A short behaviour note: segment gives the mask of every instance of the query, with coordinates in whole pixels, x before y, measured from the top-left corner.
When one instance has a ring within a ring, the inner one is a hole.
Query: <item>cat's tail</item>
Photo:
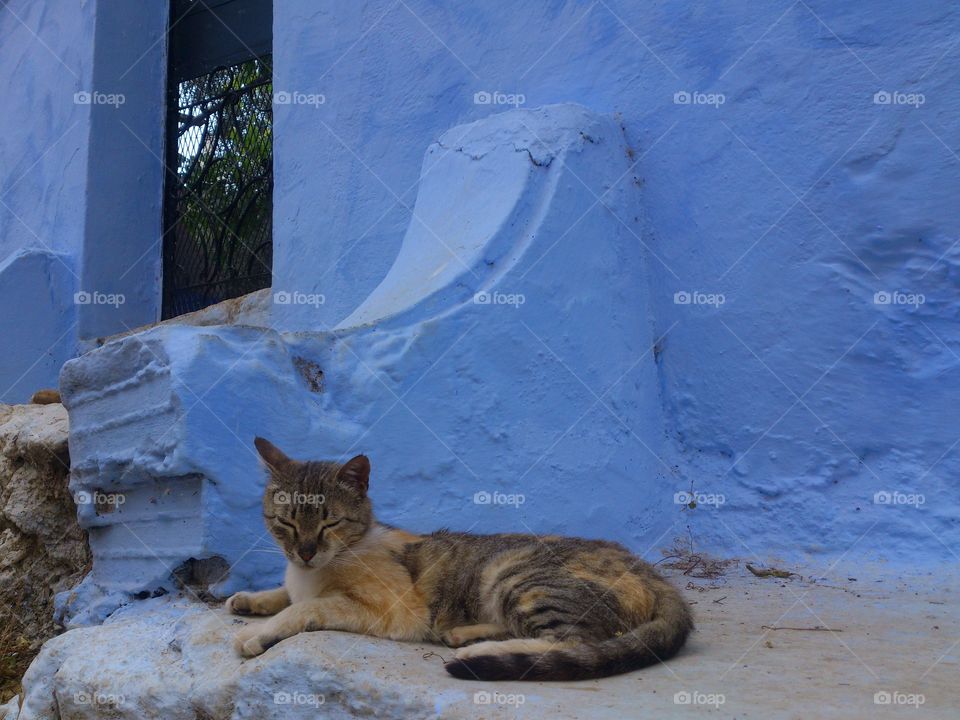
[[[672,588],[659,596],[657,612],[652,620],[612,638],[595,642],[538,638],[483,642],[461,648],[445,668],[455,678],[476,680],[524,680],[537,681],[594,679],[628,672],[666,660],[679,651],[693,627],[693,619],[689,608],[678,592]]]

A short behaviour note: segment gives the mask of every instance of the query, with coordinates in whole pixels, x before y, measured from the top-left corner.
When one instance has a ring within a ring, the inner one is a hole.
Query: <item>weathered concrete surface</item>
[[[116,341],[67,364],[61,376],[61,390],[70,415],[71,490],[105,501],[78,506],[79,524],[89,531],[94,568],[77,589],[57,596],[58,610],[67,625],[96,621],[136,597],[176,590],[174,575],[193,559],[224,557],[219,577],[186,578],[204,588],[219,581],[228,582],[221,594],[234,593],[237,583],[251,583],[250,577],[223,575],[227,567],[256,545],[261,519],[251,511],[262,495],[263,475],[252,452],[242,444],[281,422],[273,413],[283,411],[286,422],[301,430],[309,424],[300,410],[310,394],[299,382],[290,355],[276,333],[247,327],[209,329],[174,325],[160,327]],[[264,553],[247,552],[251,573],[266,573],[277,564],[264,561]]]
[[[896,718],[915,712],[914,706],[875,703],[875,693],[890,693],[895,702],[915,694],[924,718],[955,718],[960,695],[955,682],[958,671],[958,582],[929,575],[897,579],[830,573],[830,578],[777,580],[755,578],[740,569],[724,577],[697,580],[675,572],[672,577],[694,605],[699,627],[686,649],[670,663],[616,678],[576,683],[469,683],[445,675],[440,658],[426,653],[446,654],[443,647],[399,643],[336,632],[310,633],[286,640],[258,658],[242,662],[233,652],[229,639],[241,620],[184,599],[157,599],[116,613],[103,626],[75,629],[49,642],[24,679],[26,698],[19,720],[109,718],[120,720],[204,720],[336,717],[427,718],[604,718],[713,716],[747,718]],[[764,626],[801,629],[764,630]]]
[[[19,697],[13,697],[7,702],[0,706],[0,720],[15,720],[19,711]]]
[[[10,631],[27,638],[35,649],[56,631],[53,614],[54,593],[67,590],[79,581],[88,568],[90,557],[86,534],[77,524],[75,503],[68,489],[69,457],[67,445],[68,431],[67,413],[61,404],[0,406],[0,622],[4,627],[4,634]]]

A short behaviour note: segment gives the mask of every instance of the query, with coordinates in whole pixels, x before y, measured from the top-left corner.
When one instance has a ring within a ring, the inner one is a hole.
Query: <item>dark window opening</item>
[[[267,0],[172,0],[167,131],[168,168],[165,195],[165,221],[163,251],[163,319],[183,314],[271,285],[272,260],[272,198],[273,190],[271,37],[272,3]]]

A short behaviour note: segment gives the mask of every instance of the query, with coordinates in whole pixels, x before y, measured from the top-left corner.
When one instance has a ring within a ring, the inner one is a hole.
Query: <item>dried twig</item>
[[[774,626],[773,626],[762,625],[762,629],[767,630],[781,630],[804,631],[814,631],[837,632],[842,632],[842,629],[834,629],[821,626],[805,627]]]

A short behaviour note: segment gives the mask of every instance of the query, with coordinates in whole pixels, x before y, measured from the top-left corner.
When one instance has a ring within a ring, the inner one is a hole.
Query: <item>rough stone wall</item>
[[[67,412],[61,404],[44,405],[0,405],[0,627],[5,643],[14,641],[27,652],[37,649],[43,641],[56,634],[58,629],[54,621],[53,595],[77,584],[90,566],[90,554],[86,534],[77,524],[75,503],[68,489],[69,464]]]

